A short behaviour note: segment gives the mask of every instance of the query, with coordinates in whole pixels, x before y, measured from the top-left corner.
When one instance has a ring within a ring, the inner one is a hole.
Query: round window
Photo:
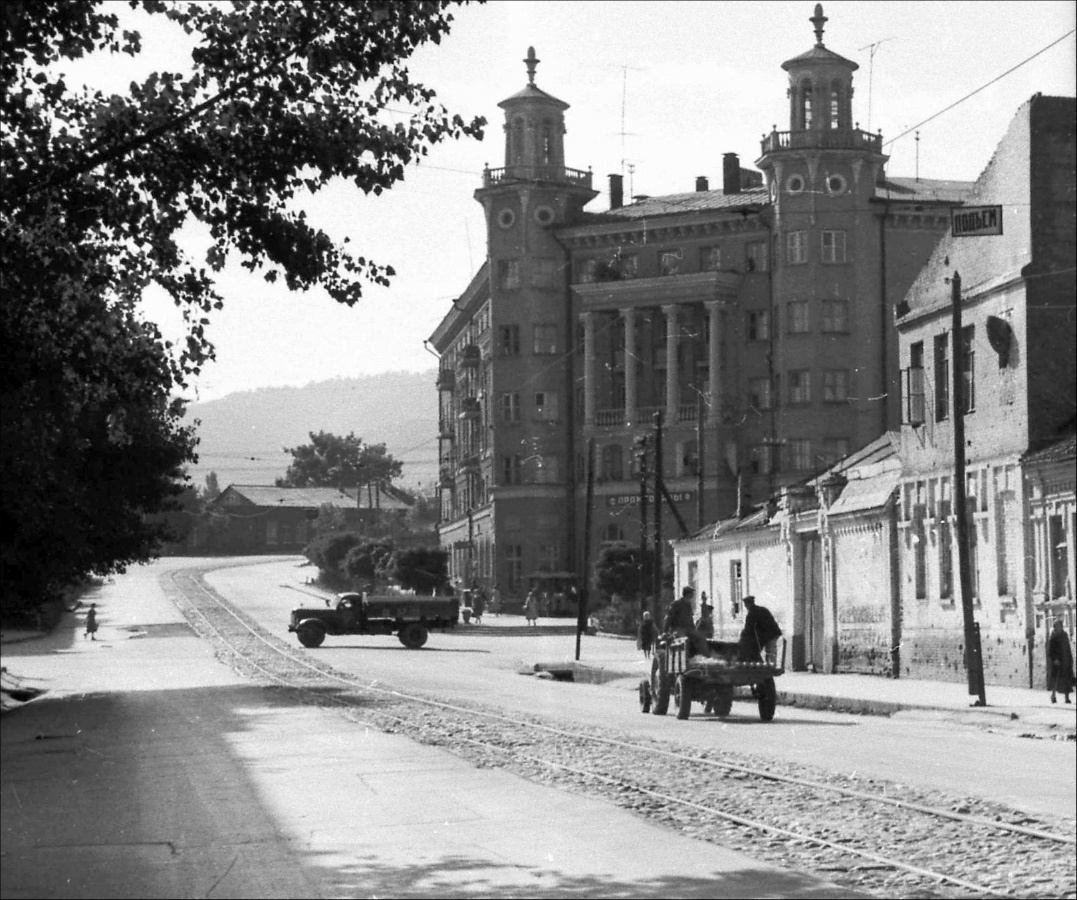
[[[548,225],[552,223],[554,219],[554,212],[551,207],[543,205],[536,208],[534,214],[535,220],[541,225]]]
[[[830,175],[827,179],[827,187],[829,192],[833,194],[841,194],[845,192],[847,188],[847,183],[844,177],[840,175]]]
[[[498,215],[498,223],[503,230],[509,228],[515,223],[515,213],[510,209],[502,209]]]
[[[789,194],[797,194],[802,193],[805,189],[805,180],[801,175],[796,174],[789,177],[786,182],[786,189]]]

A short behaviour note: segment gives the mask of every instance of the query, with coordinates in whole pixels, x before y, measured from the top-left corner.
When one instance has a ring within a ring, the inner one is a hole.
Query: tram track
[[[205,583],[200,570],[177,570],[169,573],[174,600],[197,632],[213,642],[234,667],[318,703],[340,708],[349,719],[464,753],[477,765],[505,768],[530,778],[596,794],[698,838],[763,855],[769,862],[815,871],[841,884],[884,896],[946,897],[1073,896],[1072,852],[1077,840],[1067,823],[1038,823],[1018,813],[983,802],[954,798],[948,807],[910,796],[910,787],[874,782],[870,791],[830,773],[805,773],[805,768],[740,761],[721,751],[691,751],[671,741],[646,742],[617,734],[614,728],[563,727],[534,716],[514,715],[398,690],[343,673],[264,631]],[[953,840],[977,848],[974,855],[946,852]]]

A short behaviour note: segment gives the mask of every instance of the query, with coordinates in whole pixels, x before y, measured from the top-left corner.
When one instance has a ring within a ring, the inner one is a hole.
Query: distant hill
[[[232,394],[214,401],[190,405],[186,420],[199,420],[199,463],[189,469],[193,484],[201,488],[209,471],[216,471],[221,490],[229,484],[270,484],[284,475],[292,457],[282,449],[308,443],[310,432],[325,431],[344,436],[352,431],[367,444],[385,443],[389,453],[405,464],[399,486],[433,488],[437,472],[437,413],[436,370],[424,372],[396,372],[359,378],[341,378],[300,387],[276,387]]]

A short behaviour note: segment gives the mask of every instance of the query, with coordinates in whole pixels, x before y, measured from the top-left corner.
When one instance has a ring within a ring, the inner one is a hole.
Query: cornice
[[[598,249],[629,244],[643,245],[651,243],[664,243],[690,239],[704,239],[719,236],[767,231],[755,212],[744,216],[739,212],[722,211],[719,215],[702,221],[686,218],[679,220],[670,220],[669,216],[659,216],[606,224],[575,226],[558,230],[557,235],[561,242],[571,250]]]
[[[615,281],[574,284],[571,289],[586,309],[616,309],[646,301],[651,304],[714,300],[735,300],[743,277],[740,273],[718,271]]]

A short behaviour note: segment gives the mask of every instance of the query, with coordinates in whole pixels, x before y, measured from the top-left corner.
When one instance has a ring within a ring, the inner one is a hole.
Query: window
[[[602,531],[602,542],[622,542],[625,538],[623,529],[615,523],[611,523]]]
[[[506,581],[505,586],[508,592],[517,592],[523,588],[523,545],[507,544],[504,548],[505,571]]]
[[[716,246],[700,248],[700,271],[719,271],[721,264],[721,255],[720,248]]]
[[[560,561],[559,546],[555,544],[543,544],[538,547],[537,569],[541,572],[554,572],[559,570],[560,566]]]
[[[557,287],[558,265],[557,261],[552,259],[536,259],[532,261],[531,282],[532,287],[549,289]]]
[[[789,403],[794,405],[799,404],[807,404],[811,403],[810,376],[810,370],[793,370],[788,373],[788,389]]]
[[[674,251],[664,251],[659,254],[659,271],[662,276],[670,276],[680,274],[683,257],[683,251],[679,249]]]
[[[520,264],[519,260],[511,259],[513,260],[498,260],[498,284],[501,289],[506,290],[512,290],[520,288]]]
[[[266,523],[266,544],[270,545],[274,545],[278,543],[278,523],[272,519],[268,519]]]
[[[962,413],[972,413],[975,408],[975,349],[974,344],[975,326],[966,326],[962,331],[961,389],[962,393],[960,400]]]
[[[767,244],[763,241],[748,242],[745,246],[746,260],[745,264],[747,272],[766,272],[768,268]]]
[[[771,385],[771,380],[768,378],[749,379],[749,401],[751,406],[758,410],[768,410],[772,408]]]
[[[638,254],[631,253],[620,255],[615,261],[616,268],[620,275],[621,279],[634,279],[638,277]]]
[[[697,475],[699,470],[698,448],[698,444],[697,440],[693,439],[684,442],[680,445],[677,460],[677,475],[680,477]]]
[[[923,342],[915,342],[910,347],[910,366],[904,371],[903,387],[904,399],[903,422],[915,427],[923,424],[925,420],[925,408],[923,354]]]
[[[534,337],[533,352],[537,355],[545,355],[557,353],[557,327],[553,325],[536,324],[534,327]]]
[[[607,444],[602,447],[601,468],[601,478],[614,481],[619,481],[623,479],[623,450],[619,444]]]
[[[846,438],[825,438],[823,442],[823,452],[824,460],[827,465],[833,464],[848,455],[849,449],[849,440]]]
[[[948,388],[949,373],[948,368],[948,335],[944,333],[934,337],[934,371],[935,385],[934,389],[935,409],[935,421],[942,421],[949,417],[948,400],[949,395]]]
[[[500,331],[500,340],[499,351],[501,356],[518,356],[520,353],[520,334],[518,325],[509,325],[501,326]]]
[[[823,263],[846,263],[846,232],[842,230],[823,230],[821,236],[821,258]]]
[[[764,341],[770,339],[770,314],[769,310],[760,310],[747,312],[747,328],[748,340],[757,341]]]
[[[1049,562],[1049,575],[1048,596],[1053,599],[1065,597],[1067,592],[1068,572],[1068,551],[1064,519],[1062,515],[1049,515],[1047,523],[1047,531]]]
[[[508,455],[502,457],[502,479],[501,483],[507,485],[521,484],[521,474],[520,457],[517,455]]]
[[[598,260],[593,258],[581,261],[578,266],[578,281],[581,283],[593,283],[597,280],[598,264]]]
[[[953,546],[951,526],[949,520],[951,502],[947,499],[940,501],[939,508],[940,521],[939,526],[939,595],[941,599],[953,599]]]
[[[806,80],[800,85],[800,106],[799,110],[801,122],[801,128],[805,130],[810,130],[812,119],[812,86],[810,81]]]
[[[730,563],[730,599],[733,606],[734,616],[739,610],[741,601],[743,594],[743,569],[741,560],[732,560]]]
[[[793,471],[799,471],[810,470],[812,466],[811,449],[810,440],[801,438],[788,440],[786,447],[786,460],[787,468]]]
[[[786,234],[786,262],[789,264],[802,264],[808,261],[808,231],[791,231]]]
[[[520,419],[520,407],[519,394],[516,392],[509,392],[501,394],[501,420],[506,423],[517,423]]]
[[[843,333],[848,332],[848,305],[846,300],[825,300],[822,304],[822,317],[821,330],[826,333]]]
[[[559,458],[554,454],[543,454],[529,457],[528,468],[529,468],[527,482],[535,484],[544,484],[557,483],[559,479]]]
[[[773,468],[773,461],[772,446],[768,444],[760,444],[752,447],[750,453],[750,468],[754,474],[769,474]]]
[[[558,397],[556,393],[547,391],[536,392],[534,396],[536,418],[547,420],[556,420],[558,417]]]
[[[825,370],[823,374],[823,401],[831,403],[844,402],[848,400],[848,370]]]
[[[923,600],[927,598],[927,575],[926,571],[927,537],[924,522],[926,512],[924,504],[916,504],[912,512],[913,525],[910,539],[914,544],[915,595],[917,599]]]
[[[790,334],[810,333],[810,314],[809,303],[806,301],[796,301],[788,303],[787,310],[788,316],[787,327]]]

